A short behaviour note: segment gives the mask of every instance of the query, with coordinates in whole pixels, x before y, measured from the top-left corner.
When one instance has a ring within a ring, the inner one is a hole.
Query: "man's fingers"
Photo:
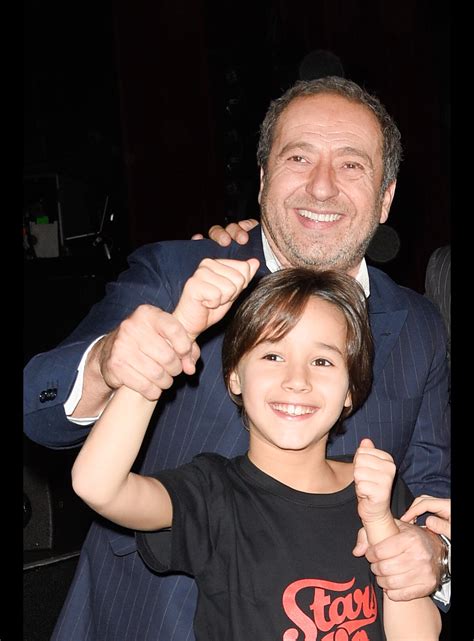
[[[159,390],[166,389],[172,384],[173,378],[183,371],[183,359],[186,359],[186,373],[193,373],[195,362],[199,355],[198,348],[193,343],[182,325],[170,314],[150,305],[142,305],[120,324],[118,328],[102,340],[99,364],[104,381],[114,390],[124,384],[150,400],[155,400],[159,395]]]
[[[200,349],[195,340],[192,345],[191,353],[187,355],[183,358],[181,362],[184,374],[190,375],[194,374],[196,370],[196,364],[200,356]]]
[[[222,246],[228,246],[231,242],[233,240],[242,245],[247,243],[249,239],[248,232],[260,223],[256,219],[250,218],[236,222],[229,223],[224,229],[221,225],[213,225],[209,230],[209,238],[213,240]]]
[[[451,539],[451,525],[449,520],[435,516],[431,515],[426,519],[426,526],[432,531],[438,534],[442,534],[450,539]]]
[[[407,522],[412,521],[426,512],[431,512],[445,519],[450,519],[450,499],[442,499],[424,495],[416,498],[400,520]]]
[[[248,232],[252,229],[258,224],[258,220],[250,218],[252,219],[245,219],[241,221],[238,221],[237,225],[232,224],[227,226],[226,229],[227,231],[236,242],[242,245],[246,244],[248,242],[249,238]]]
[[[359,557],[365,555],[367,551],[368,547],[368,542],[366,533],[365,528],[360,528],[358,532],[357,537],[356,544],[352,552],[354,556]]]
[[[209,230],[208,235],[209,233],[209,238],[213,240],[220,245],[224,247],[230,245],[232,238],[230,234],[220,225],[213,225]]]
[[[258,220],[251,218],[247,219],[246,219],[239,221],[238,220],[238,225],[244,229],[244,230],[249,231],[259,224]]]

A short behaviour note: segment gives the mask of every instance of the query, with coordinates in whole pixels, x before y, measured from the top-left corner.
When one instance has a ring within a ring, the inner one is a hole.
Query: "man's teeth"
[[[279,404],[275,403],[271,406],[276,410],[290,415],[297,416],[308,414],[312,414],[316,412],[316,408],[312,407],[298,405],[288,404]]]
[[[332,222],[338,220],[341,216],[338,214],[320,214],[307,210],[303,210],[301,209],[297,211],[300,215],[314,221],[321,222]]]

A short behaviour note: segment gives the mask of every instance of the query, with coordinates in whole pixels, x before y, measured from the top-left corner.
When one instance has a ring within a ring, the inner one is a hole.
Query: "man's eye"
[[[291,160],[298,163],[305,163],[307,162],[305,158],[299,155],[293,155],[295,156],[291,156],[290,159]]]
[[[283,360],[284,359],[280,356],[276,354],[270,353],[271,354],[267,354],[262,358],[265,360],[273,361],[278,362],[282,362]]]
[[[345,162],[343,166],[348,169],[363,170],[363,166],[361,164],[354,162]]]

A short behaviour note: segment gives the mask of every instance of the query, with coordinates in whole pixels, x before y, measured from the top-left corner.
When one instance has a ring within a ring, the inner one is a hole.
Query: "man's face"
[[[378,121],[368,108],[332,93],[294,99],[282,114],[276,126],[272,148],[265,173],[261,174],[260,196],[262,224],[272,249],[283,266],[299,266],[312,265],[319,268],[338,268],[355,275],[369,243],[379,224],[386,221],[396,185],[391,184],[383,195],[380,194],[382,175],[382,138]]]

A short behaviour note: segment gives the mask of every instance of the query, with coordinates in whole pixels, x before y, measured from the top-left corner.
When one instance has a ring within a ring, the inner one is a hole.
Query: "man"
[[[261,175],[260,197],[263,236],[258,228],[251,231],[248,245],[223,248],[210,241],[172,241],[145,246],[130,256],[130,266],[66,341],[51,352],[34,357],[25,369],[25,431],[31,439],[53,448],[79,445],[115,390],[123,384],[154,400],[159,393],[155,382],[164,374],[153,358],[160,340],[153,327],[158,314],[175,308],[185,281],[205,256],[244,259],[254,256],[261,262],[257,277],[290,264],[343,269],[363,283],[369,303],[375,350],[373,390],[365,404],[347,423],[346,433],[332,441],[330,454],[354,453],[362,437],[370,437],[378,448],[389,450],[414,495],[449,496],[449,429],[445,333],[441,317],[429,300],[398,286],[382,272],[365,266],[364,252],[379,223],[386,221],[394,193],[401,151],[398,129],[381,104],[353,83],[335,76],[297,84],[271,105],[263,124],[258,152]],[[190,578],[150,574],[138,556],[133,534],[102,521],[92,526],[85,543],[72,586],[53,635],[53,641],[125,641],[129,639],[179,641],[192,638],[191,625],[197,592]],[[221,370],[222,323],[202,337],[199,370],[194,379],[177,382],[161,406],[138,466],[142,474],[181,464],[200,451],[214,451],[232,457],[247,448],[246,433],[223,385]],[[367,554],[379,583],[395,601],[431,594],[439,584],[442,546],[438,538],[416,525],[405,524],[379,556],[372,549]],[[196,354],[187,354],[182,358],[196,360]],[[366,551],[362,542],[357,553]]]

